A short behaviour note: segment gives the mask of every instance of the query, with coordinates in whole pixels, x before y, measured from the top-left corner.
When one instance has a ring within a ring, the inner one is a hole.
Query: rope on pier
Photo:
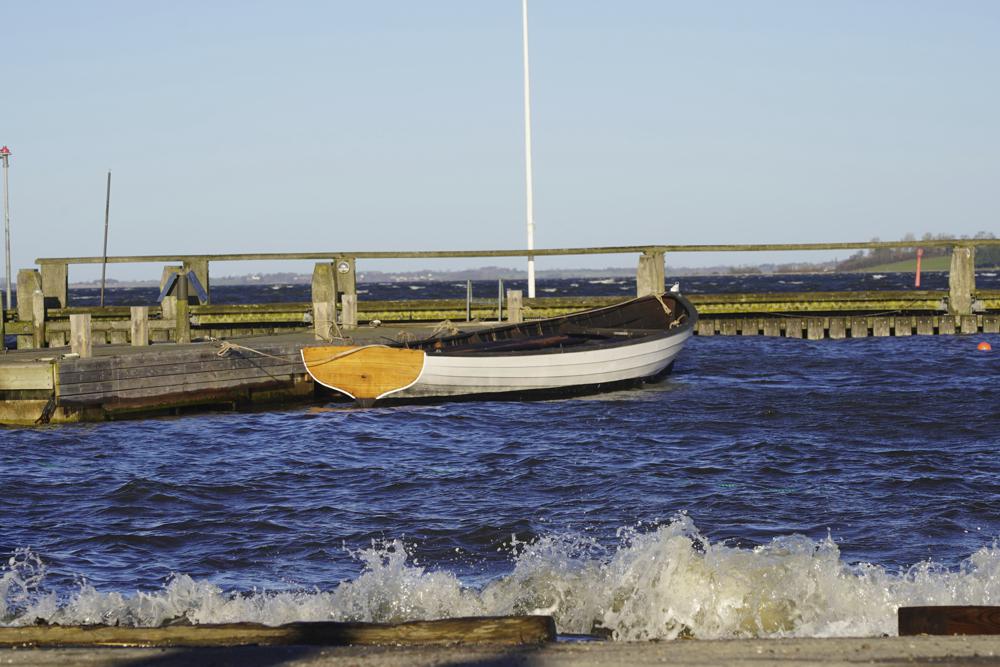
[[[216,355],[222,357],[226,357],[233,350],[249,352],[265,357],[285,362],[291,361],[286,357],[273,355],[253,348],[226,341],[220,341],[220,348]]]

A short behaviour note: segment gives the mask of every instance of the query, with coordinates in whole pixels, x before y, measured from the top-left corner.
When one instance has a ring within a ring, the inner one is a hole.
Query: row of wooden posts
[[[19,271],[17,317],[21,324],[31,323],[30,333],[19,331],[18,347],[45,347],[48,327],[53,331],[67,324],[48,321],[48,311],[58,309],[69,321],[67,341],[75,353],[85,356],[92,354],[91,328],[93,315],[106,315],[111,310],[98,308],[74,309],[69,304],[69,264],[74,263],[93,263],[93,258],[38,259],[39,268]],[[149,306],[131,307],[129,326],[122,331],[134,345],[148,345],[152,329],[168,329],[174,341],[182,343],[191,341],[191,303],[209,304],[211,299],[209,265],[210,261],[265,258],[249,256],[200,256],[179,258],[180,264],[164,267],[161,278],[160,318],[151,322]],[[312,277],[312,326],[318,339],[329,340],[338,335],[337,329],[350,329],[358,324],[356,257],[328,255],[326,259],[315,264]],[[947,303],[949,313],[958,317],[972,315],[975,304],[974,246],[964,244],[953,246]],[[617,252],[640,251],[637,269],[637,296],[665,291],[664,247],[652,246],[639,248],[583,249],[559,251],[536,251],[540,254],[593,254],[599,251]],[[524,301],[521,291],[507,290],[507,320],[518,323],[524,316]],[[464,256],[460,253],[400,253],[399,256]],[[303,255],[282,254],[266,256],[275,259],[297,259],[317,256],[311,253]],[[110,259],[120,263],[165,258],[133,257]],[[748,246],[743,249],[761,249],[769,246]],[[858,245],[896,246],[896,243]],[[483,253],[467,253],[478,257]]]

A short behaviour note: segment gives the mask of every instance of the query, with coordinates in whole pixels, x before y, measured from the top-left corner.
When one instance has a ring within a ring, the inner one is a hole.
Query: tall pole
[[[522,0],[523,48],[524,82],[525,149],[526,179],[526,210],[527,232],[527,250],[534,250],[533,184],[531,150],[530,86],[528,46],[528,33],[527,0]],[[535,273],[534,256],[528,255],[528,298],[535,298]]]
[[[3,177],[3,198],[4,218],[5,240],[5,268],[6,290],[6,298],[5,309],[9,311],[12,307],[11,274],[10,240],[8,179],[9,159],[11,152],[7,146],[3,146],[0,150],[0,159],[2,159]]]
[[[111,178],[111,171],[109,170],[107,175],[106,204],[104,230],[103,255],[101,280],[100,303],[101,308],[105,305],[105,290],[106,276],[107,254],[110,204]]]

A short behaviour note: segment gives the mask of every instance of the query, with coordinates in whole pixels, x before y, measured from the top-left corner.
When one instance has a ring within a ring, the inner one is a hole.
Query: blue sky
[[[501,248],[525,247],[520,2],[516,0],[454,0],[339,2],[2,2],[4,48],[0,58],[0,141],[14,150],[10,174],[14,267],[29,267],[36,256],[100,255],[106,170],[114,171],[110,254]],[[1000,232],[1000,93],[996,84],[1000,53],[1000,3],[991,1],[775,0],[713,2],[530,0],[537,247],[680,243],[851,241],[906,234]],[[801,259],[803,255],[709,256],[688,254],[667,258],[674,265]],[[538,267],[630,265],[633,257],[541,259]],[[446,263],[376,262],[367,268],[455,268],[470,260]],[[111,267],[111,277],[157,277],[156,267]],[[302,267],[221,265],[213,274]]]

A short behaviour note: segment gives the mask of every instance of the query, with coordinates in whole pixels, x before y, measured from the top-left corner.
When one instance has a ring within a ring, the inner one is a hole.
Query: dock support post
[[[131,322],[131,346],[149,346],[149,310],[148,306],[133,306],[130,308]]]
[[[87,314],[74,314],[70,315],[70,338],[71,352],[78,354],[82,358],[90,358],[92,355],[92,339],[91,316],[88,312]]]
[[[193,272],[197,280],[203,288],[208,298],[203,302],[206,304],[211,303],[210,296],[210,287],[209,264],[208,259],[199,258],[186,260],[183,265],[183,270]]]
[[[177,281],[174,288],[176,296],[176,309],[175,342],[179,344],[185,344],[191,342],[189,311],[190,306],[189,301],[187,272],[181,271],[177,276]]]
[[[33,347],[38,350],[46,346],[46,325],[45,321],[46,311],[44,294],[41,289],[36,289],[32,295],[32,315]]]
[[[174,320],[176,317],[176,307],[177,301],[176,290],[173,290],[161,300],[161,316],[163,320]],[[169,265],[164,267],[161,275],[160,288],[161,292],[168,281],[172,278],[173,274],[180,272],[183,267]]]
[[[344,328],[355,328],[357,325],[357,298],[356,294],[345,294],[341,297],[342,313],[342,318],[341,323]]]
[[[333,263],[327,262],[322,262],[315,265],[312,279],[311,296],[315,339],[328,342],[332,340],[332,334],[336,320],[336,297],[335,268]]]
[[[16,292],[17,296],[17,320],[24,322],[34,322],[34,292],[42,290],[42,278],[40,273],[33,269],[20,269],[17,274]],[[38,347],[35,342],[35,335],[17,335],[17,349],[30,349]]]
[[[973,294],[975,290],[975,272],[974,268],[975,248],[970,246],[954,246],[952,253],[949,277],[949,312],[954,316],[972,315]]]
[[[646,251],[640,257],[637,272],[637,296],[640,297],[653,294],[663,294],[665,290],[664,252]]]
[[[523,292],[520,290],[507,290],[507,309],[508,321],[512,323],[519,323],[523,322]]]
[[[65,308],[69,305],[68,294],[68,265],[46,263],[41,265],[41,274],[42,288],[46,301],[47,308]]]

